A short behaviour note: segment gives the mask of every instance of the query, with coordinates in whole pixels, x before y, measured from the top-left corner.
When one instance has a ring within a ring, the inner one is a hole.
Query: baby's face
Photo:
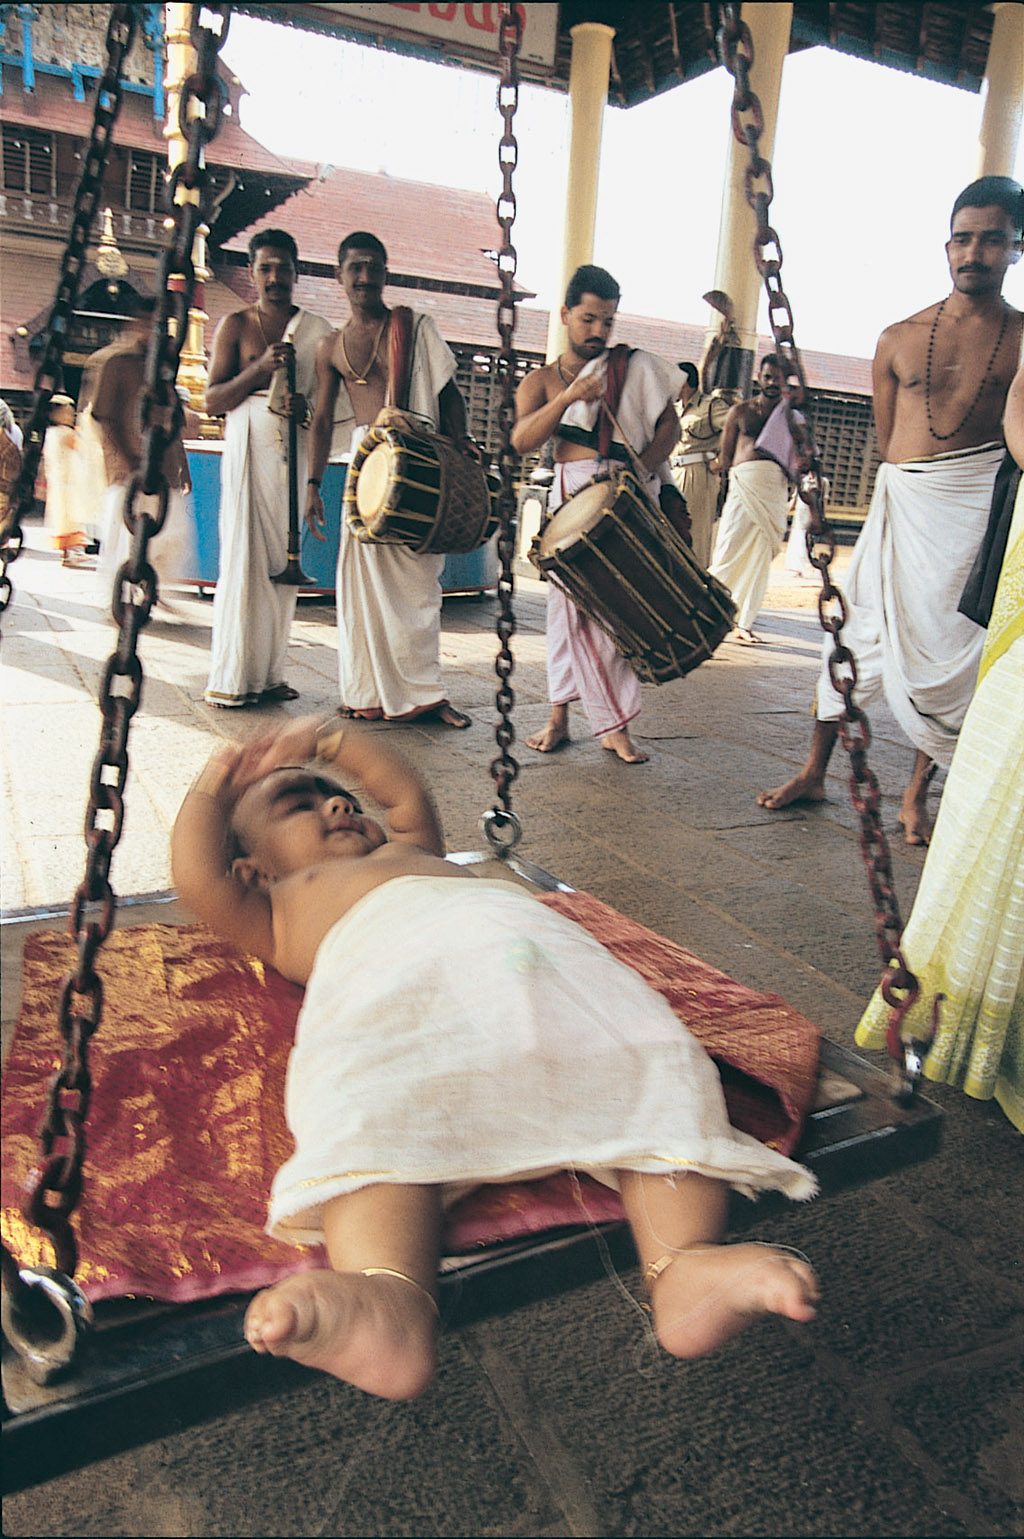
[[[350,796],[326,778],[300,768],[286,767],[275,771],[242,794],[232,819],[243,843],[264,874],[274,880],[331,860],[362,858],[387,842],[385,831],[376,821],[357,811]]]

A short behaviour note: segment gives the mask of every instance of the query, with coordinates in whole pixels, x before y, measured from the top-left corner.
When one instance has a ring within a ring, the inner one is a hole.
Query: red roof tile
[[[367,230],[377,235],[388,249],[389,265],[394,273],[497,288],[497,264],[482,253],[499,247],[501,236],[492,198],[483,194],[343,168],[331,168],[323,181],[313,181],[273,211],[274,225],[289,231],[296,240],[302,260],[334,265],[339,241],[354,230]],[[225,243],[228,250],[245,249],[246,239],[257,226]]]

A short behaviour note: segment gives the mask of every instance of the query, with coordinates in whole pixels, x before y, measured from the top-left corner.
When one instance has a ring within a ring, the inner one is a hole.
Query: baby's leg
[[[685,1358],[707,1355],[762,1315],[776,1313],[798,1321],[813,1319],[819,1290],[812,1268],[788,1253],[757,1244],[721,1244],[727,1214],[727,1184],[692,1172],[664,1177],[620,1170],[621,1193],[650,1294],[655,1327],[660,1344],[673,1355]]]
[[[245,1337],[256,1350],[287,1357],[329,1373],[368,1392],[390,1399],[410,1399],[423,1392],[433,1380],[436,1362],[439,1195],[435,1187],[376,1184],[334,1199],[324,1206],[324,1233],[332,1270],[298,1272],[257,1295],[246,1312]]]

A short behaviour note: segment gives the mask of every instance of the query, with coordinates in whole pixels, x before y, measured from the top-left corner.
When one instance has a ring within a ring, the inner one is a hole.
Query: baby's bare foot
[[[640,763],[647,762],[649,758],[648,752],[637,747],[625,729],[619,729],[605,735],[601,739],[601,744],[603,748],[616,754],[624,763]]]
[[[657,1336],[664,1349],[680,1359],[708,1355],[764,1315],[775,1314],[803,1323],[815,1318],[819,1289],[812,1267],[790,1254],[758,1243],[688,1248],[675,1253],[671,1262],[658,1274],[653,1285],[652,1305]]]
[[[313,1270],[292,1275],[254,1297],[245,1317],[245,1337],[254,1350],[288,1358],[330,1374],[372,1394],[394,1400],[412,1399],[427,1389],[435,1373],[437,1310],[431,1297],[405,1277]]]
[[[801,772],[779,787],[759,792],[756,799],[757,804],[769,810],[779,810],[788,806],[806,802],[819,803],[826,801],[826,794],[822,781],[816,777],[807,775]]]

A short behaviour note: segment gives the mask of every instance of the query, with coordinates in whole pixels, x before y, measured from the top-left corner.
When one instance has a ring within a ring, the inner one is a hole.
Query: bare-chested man
[[[1001,416],[1021,352],[1022,315],[1001,297],[1006,271],[1021,256],[1024,191],[1009,177],[986,177],[972,184],[956,199],[946,250],[954,289],[946,298],[883,332],[876,351],[873,374],[876,427],[882,457],[872,503],[847,574],[846,593],[851,615],[842,637],[857,659],[856,705],[865,706],[882,691],[917,754],[898,817],[908,843],[921,846],[931,839],[926,792],[936,762],[948,766],[974,686],[984,632],[956,609],[985,529],[996,471],[1002,458]],[[810,753],[797,775],[779,787],[758,793],[759,804],[772,810],[825,799],[825,776],[843,703],[822,669]]]
[[[286,568],[288,548],[288,433],[284,413],[290,410],[299,424],[296,475],[300,489],[306,480],[308,406],[315,390],[315,349],[332,328],[327,320],[292,303],[298,272],[298,256],[294,238],[284,230],[262,229],[249,242],[250,273],[257,293],[256,303],[224,317],[214,336],[206,403],[210,415],[226,415],[219,523],[220,565],[214,605],[211,668],[204,700],[211,706],[234,707],[293,700],[298,692],[284,680],[285,663],[298,589],[272,580]],[[295,359],[296,393],[293,401],[285,403],[285,370],[290,355]]]
[[[761,641],[752,628],[765,596],[772,558],[781,548],[786,528],[788,485],[786,474],[776,461],[758,455],[755,442],[781,398],[783,377],[780,361],[775,353],[763,357],[758,376],[760,395],[734,404],[726,419],[719,455],[709,468],[729,477],[728,490],[708,571],[730,589],[737,608],[735,638],[749,645]]]
[[[382,300],[387,278],[387,253],[381,241],[368,231],[356,231],[339,245],[337,275],[351,307],[350,319],[321,343],[317,356],[318,401],[312,429],[305,521],[316,538],[323,539],[324,511],[319,484],[334,444],[336,451],[354,450],[386,404],[414,414],[462,447],[469,448],[465,403],[455,382],[456,360],[430,316],[401,305],[390,310]],[[357,539],[341,520],[336,591],[337,602],[340,714],[364,719],[407,720],[430,717],[454,728],[469,728],[471,719],[449,703],[441,685],[440,631],[442,555],[420,555],[398,544],[366,545]]]
[[[570,280],[561,314],[569,345],[556,361],[530,373],[518,389],[512,443],[520,455],[537,450],[554,434],[555,481],[549,506],[552,513],[596,476],[607,475],[616,463],[627,462],[627,450],[597,403],[606,400],[651,479],[650,488],[655,501],[661,481],[672,482],[666,459],[680,433],[674,406],[682,381],[677,367],[641,350],[608,349],[620,297],[619,284],[605,269],[589,265],[579,268]],[[540,752],[553,752],[569,741],[568,706],[576,698],[583,704],[594,736],[626,763],[641,763],[650,756],[634,743],[627,728],[639,713],[641,697],[638,679],[604,630],[579,611],[561,589],[549,582],[547,598],[547,653],[550,718],[543,729],[526,740],[528,746]]]
[[[156,298],[139,295],[133,300],[131,317],[117,340],[91,356],[80,396],[79,449],[84,461],[102,460],[101,491],[92,493],[101,506],[101,550],[97,571],[100,601],[109,605],[114,574],[128,556],[131,536],[122,516],[128,481],[141,468],[143,443],[141,412],[145,380],[145,364]],[[149,558],[162,585],[184,575],[191,543],[189,522],[184,497],[192,485],[182,438],[194,434],[199,424],[198,414],[186,409],[183,435],[173,441],[164,454],[163,469],[171,489],[164,524],[149,546]],[[156,511],[156,498],[144,499]]]

